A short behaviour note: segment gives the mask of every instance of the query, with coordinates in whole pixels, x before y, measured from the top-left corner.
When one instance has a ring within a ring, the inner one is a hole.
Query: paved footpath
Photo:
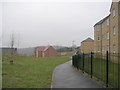
[[[53,73],[52,83],[51,87],[54,88],[102,88],[102,86],[96,82],[96,81],[92,79],[87,75],[85,75],[81,72],[72,67],[71,61],[65,63],[61,65],[60,65],[57,67],[55,69]]]

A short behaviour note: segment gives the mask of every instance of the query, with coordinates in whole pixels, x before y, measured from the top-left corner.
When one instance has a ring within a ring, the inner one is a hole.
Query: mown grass
[[[14,62],[13,66],[12,64],[11,66],[9,62],[9,57],[7,60],[4,56],[5,59],[2,62],[2,87],[5,88],[50,88],[52,79],[52,75],[54,68],[60,64],[67,62],[69,59],[69,58],[65,56],[63,57],[62,57],[58,56],[60,57],[39,58],[23,56],[16,56]]]

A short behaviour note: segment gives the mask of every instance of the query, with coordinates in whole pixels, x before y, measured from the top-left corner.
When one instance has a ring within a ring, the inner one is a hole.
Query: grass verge
[[[16,56],[14,62],[14,63],[15,64],[11,65],[10,66],[9,59],[4,59],[2,62],[2,87],[5,88],[50,88],[52,79],[52,75],[54,68],[60,64],[67,62],[69,59],[70,58],[63,56],[65,57],[59,57],[39,58],[23,56]]]

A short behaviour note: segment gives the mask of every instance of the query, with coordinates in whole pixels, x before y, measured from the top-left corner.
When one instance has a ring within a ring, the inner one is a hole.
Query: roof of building
[[[111,15],[110,14],[104,18],[95,24],[94,27],[97,25],[99,25],[103,23],[106,19],[109,19],[107,18]]]
[[[103,23],[110,15],[110,14],[95,24],[94,27],[97,25],[99,25]],[[120,0],[112,0],[111,7],[110,6],[110,11],[111,11],[113,3],[116,2],[120,4]]]
[[[52,46],[39,46],[34,49],[40,48],[39,49],[39,51],[45,51],[50,47]]]
[[[90,38],[88,38],[82,41],[83,42],[93,42],[94,40]]]

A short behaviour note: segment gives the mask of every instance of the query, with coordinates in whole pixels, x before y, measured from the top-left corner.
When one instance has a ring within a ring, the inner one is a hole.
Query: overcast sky
[[[29,47],[45,45],[54,45],[71,46],[74,39],[74,43],[79,46],[81,41],[89,37],[94,38],[94,27],[93,29],[94,24],[109,14],[109,10],[111,5],[111,0],[109,0],[106,2],[99,2],[102,0],[98,0],[98,2],[93,1],[91,2],[86,1],[84,2],[81,0],[81,2],[78,0],[51,0],[42,0],[41,2],[37,0],[36,1],[28,0],[4,0],[4,1],[0,3],[0,28],[2,32],[1,34],[0,32],[0,42],[2,36],[2,46],[9,46],[11,33],[14,33],[15,39],[15,46],[20,47]]]

